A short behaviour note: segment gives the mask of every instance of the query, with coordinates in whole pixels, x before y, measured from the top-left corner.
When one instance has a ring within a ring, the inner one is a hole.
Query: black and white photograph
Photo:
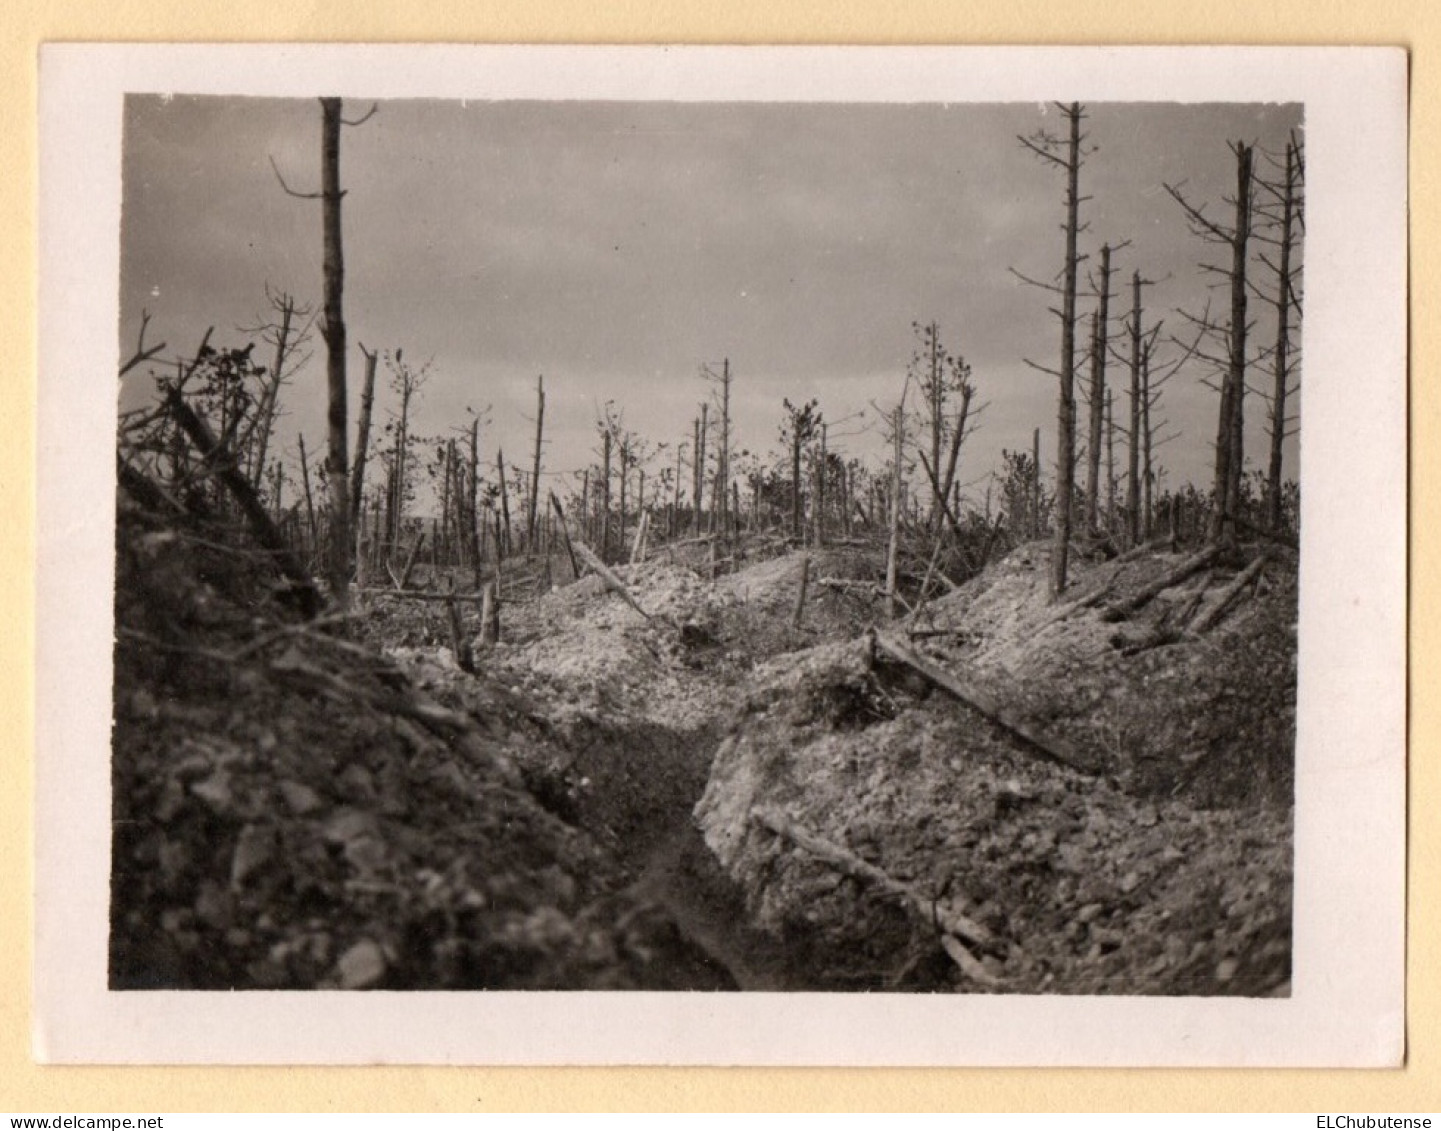
[[[1305,587],[1336,562],[1318,526],[1404,512],[1404,469],[1389,501],[1331,495],[1348,462],[1387,440],[1359,408],[1348,448],[1343,385],[1404,404],[1404,371],[1312,327],[1341,301],[1311,271],[1336,270],[1323,169],[1339,163],[1313,136],[1313,100],[1238,81],[1233,97],[1167,97],[1151,66],[1136,96],[1089,81],[1085,52],[1070,52],[1075,81],[1038,83],[1047,96],[876,97],[861,83],[813,97],[730,89],[574,92],[399,90],[358,70],[315,92],[125,85],[116,98],[111,322],[86,328],[109,348],[109,369],[86,374],[110,420],[105,523],[109,685],[91,689],[105,717],[102,907],[103,997],[118,1000],[305,1002],[577,1002],[586,1015],[668,1002],[879,1003],[1124,1001],[1282,1011],[1308,986],[1306,883],[1332,881],[1297,845],[1314,771],[1301,675],[1316,672]],[[1372,827],[1384,863],[1403,814]],[[1394,860],[1373,878],[1383,903],[1402,878]],[[1345,551],[1395,564],[1383,539]],[[1400,970],[1386,947],[1350,960]],[[1383,702],[1399,673],[1368,668]]]

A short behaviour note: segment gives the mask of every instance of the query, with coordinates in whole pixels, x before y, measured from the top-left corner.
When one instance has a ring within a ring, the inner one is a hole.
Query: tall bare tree
[[[342,609],[348,604],[351,544],[347,442],[347,424],[346,329],[343,312],[344,266],[341,205],[344,192],[340,186],[340,136],[342,125],[359,126],[377,111],[375,106],[359,119],[348,121],[342,117],[342,99],[335,97],[322,98],[321,190],[318,194],[293,192],[274,169],[283,189],[292,196],[322,200],[323,242],[324,322],[321,330],[327,349],[328,436],[327,478],[331,493],[328,569],[332,597]]]
[[[1077,284],[1079,265],[1078,238],[1080,230],[1079,211],[1083,199],[1079,192],[1083,137],[1080,126],[1086,115],[1080,102],[1057,105],[1068,125],[1067,137],[1063,139],[1043,130],[1030,137],[1017,139],[1028,151],[1063,171],[1066,181],[1065,204],[1065,254],[1059,285],[1021,278],[1059,294],[1063,306],[1056,313],[1061,321],[1061,356],[1058,370],[1035,366],[1058,377],[1059,391],[1057,407],[1057,479],[1054,504],[1055,522],[1049,586],[1052,599],[1058,598],[1066,589],[1075,473],[1075,340]]]
[[[532,554],[536,547],[539,488],[541,472],[541,463],[545,401],[543,376],[537,376],[537,410],[532,472],[527,514],[527,545]]]
[[[362,342],[358,344],[365,361],[365,374],[363,382],[357,438],[350,491],[351,522],[353,527],[359,528],[362,506],[365,468],[368,456],[368,449],[374,397],[375,375],[379,351],[367,351]]]
[[[930,450],[929,460],[923,449],[918,452],[931,484],[932,497],[930,519],[931,528],[938,530],[955,482],[955,473],[962,444],[972,426],[971,407],[974,390],[971,380],[971,368],[962,355],[951,353],[942,342],[936,322],[922,326],[913,322],[913,329],[921,341],[911,359],[909,376],[915,379],[921,395]],[[960,403],[953,420],[949,409],[958,396]]]
[[[1095,531],[1099,521],[1099,478],[1106,390],[1105,378],[1107,354],[1109,347],[1109,307],[1112,245],[1104,244],[1101,250],[1099,297],[1092,337],[1090,384],[1087,399],[1089,418],[1086,497],[1087,501],[1087,519],[1090,530]]]
[[[781,439],[788,451],[790,466],[791,494],[791,536],[796,539],[801,538],[804,511],[801,478],[802,456],[818,435],[822,422],[822,415],[818,410],[818,401],[814,398],[797,406],[788,399],[782,399],[786,414],[781,429]]]
[[[1283,521],[1283,446],[1294,425],[1287,412],[1289,400],[1296,390],[1293,383],[1295,355],[1291,338],[1293,311],[1299,324],[1301,313],[1301,291],[1298,284],[1299,270],[1294,257],[1298,229],[1304,224],[1302,189],[1304,170],[1300,144],[1293,137],[1286,146],[1282,176],[1278,185],[1259,178],[1256,184],[1273,198],[1268,213],[1277,232],[1274,236],[1257,233],[1257,238],[1275,246],[1277,257],[1275,261],[1263,252],[1259,258],[1275,273],[1275,290],[1272,300],[1276,313],[1276,337],[1272,356],[1273,385],[1270,397],[1269,436],[1270,444],[1267,483],[1267,521],[1272,530],[1280,531]]]
[[[1244,462],[1244,401],[1247,360],[1247,271],[1253,207],[1253,148],[1242,141],[1229,146],[1236,159],[1236,191],[1231,200],[1235,216],[1229,228],[1205,216],[1204,207],[1191,203],[1175,185],[1164,186],[1184,211],[1193,232],[1204,241],[1224,247],[1230,254],[1230,266],[1206,268],[1225,277],[1230,289],[1229,322],[1218,327],[1205,318],[1197,318],[1201,334],[1212,333],[1222,338],[1226,347],[1218,417],[1213,486],[1214,504],[1208,534],[1213,541],[1229,541],[1235,538]]]

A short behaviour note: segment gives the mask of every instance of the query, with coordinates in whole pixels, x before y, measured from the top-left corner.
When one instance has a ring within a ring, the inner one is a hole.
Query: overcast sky
[[[736,448],[775,449],[783,399],[818,398],[827,418],[868,417],[833,433],[832,448],[879,460],[882,441],[871,403],[894,404],[915,342],[911,322],[938,321],[945,344],[968,359],[985,416],[962,458],[961,482],[981,484],[1004,448],[1029,448],[1032,427],[1041,426],[1044,462],[1054,459],[1056,382],[1022,360],[1057,366],[1060,334],[1049,295],[1020,283],[1008,269],[1050,279],[1063,257],[1063,173],[1024,151],[1017,136],[1065,129],[1059,112],[1043,105],[915,105],[386,101],[366,124],[343,132],[341,152],[352,421],[362,366],[357,342],[434,364],[416,411],[415,430],[429,436],[461,423],[465,406],[493,408],[483,454],[528,461],[537,374],[546,377],[546,467],[558,477],[593,461],[597,406],[614,399],[632,429],[675,448],[710,391],[698,368],[730,359]],[[210,324],[217,344],[239,344],[264,310],[266,284],[319,306],[322,288],[320,203],[286,196],[269,165],[272,158],[294,189],[319,188],[320,108],[313,100],[131,96],[127,101],[124,142],[120,352],[131,352],[143,308],[153,317],[148,339],[190,351]],[[1083,250],[1131,240],[1113,261],[1127,308],[1131,271],[1157,282],[1144,291],[1148,317],[1183,335],[1178,309],[1229,303],[1198,264],[1226,260],[1191,234],[1162,183],[1176,183],[1220,221],[1236,179],[1228,141],[1246,140],[1278,154],[1302,120],[1299,106],[1099,104],[1088,107]],[[1217,401],[1194,364],[1168,385],[1161,414],[1181,436],[1157,454],[1168,484],[1207,480]],[[324,431],[324,356],[321,344],[290,390],[278,440],[292,454],[298,430],[319,451]],[[1264,467],[1263,403],[1248,401],[1248,454]],[[1269,313],[1253,299],[1258,347],[1272,334]],[[122,398],[145,394],[137,373]],[[1123,375],[1113,362],[1120,418]]]

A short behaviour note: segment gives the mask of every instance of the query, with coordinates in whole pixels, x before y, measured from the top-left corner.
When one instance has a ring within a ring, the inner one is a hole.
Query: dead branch
[[[1108,607],[1101,616],[1105,621],[1116,621],[1124,619],[1141,608],[1161,592],[1177,584],[1210,565],[1221,555],[1222,547],[1218,544],[1213,544],[1187,559],[1175,568],[1142,588],[1139,592]]]
[[[993,987],[1001,984],[958,941],[964,939],[978,946],[994,947],[995,938],[984,926],[952,907],[932,899],[846,849],[806,829],[778,811],[758,807],[749,814],[753,823],[793,843],[818,859],[846,875],[869,883],[901,902],[915,915],[936,929],[947,952],[966,974],[982,984]],[[961,951],[964,958],[954,952]]]
[[[548,494],[553,509],[559,521],[563,539],[572,570],[572,575],[575,579],[580,577],[580,570],[570,536],[565,515],[561,505],[553,490]]]
[[[214,472],[238,503],[250,526],[253,535],[263,548],[270,553],[278,569],[291,585],[291,590],[305,618],[312,618],[320,612],[323,602],[312,578],[292,552],[258,497],[254,488],[238,469],[232,456],[218,446],[207,425],[184,401],[177,390],[172,390],[167,399],[168,408],[174,418],[213,467]]]
[[[483,592],[463,593],[441,593],[367,587],[365,588],[352,588],[353,592],[361,595],[422,602],[479,601],[483,598]]]
[[[577,554],[585,564],[600,576],[605,585],[619,595],[636,611],[647,619],[652,619],[652,615],[641,606],[621,579],[611,570],[601,560],[585,543],[577,541],[573,544]]]
[[[1263,549],[1260,554],[1223,589],[1216,601],[1209,609],[1203,611],[1192,620],[1188,630],[1197,634],[1203,634],[1216,624],[1243,589],[1259,575],[1267,560],[1269,552]]]
[[[145,345],[145,332],[151,317],[147,311],[142,311],[142,320],[138,335],[136,350],[132,357],[119,368],[119,376],[123,376],[130,370],[136,366],[152,359],[166,348],[165,342],[147,349]]]
[[[876,632],[873,637],[875,648],[885,656],[911,668],[973,709],[979,712],[1052,760],[1087,773],[1094,772],[1093,768],[1067,741],[1021,719],[1003,707],[987,693],[958,674],[943,668],[908,644]]]

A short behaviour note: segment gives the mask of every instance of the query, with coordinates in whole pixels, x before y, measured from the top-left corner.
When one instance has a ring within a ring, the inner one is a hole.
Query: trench
[[[670,981],[690,984],[694,988],[770,991],[811,988],[790,944],[751,925],[743,890],[726,875],[706,845],[692,813],[705,788],[720,729],[715,724],[679,731],[646,720],[624,724],[598,724],[568,739],[572,760],[565,769],[563,787],[531,788],[565,820],[591,835],[613,861],[627,899],[661,909],[685,941],[689,954],[673,959]]]

